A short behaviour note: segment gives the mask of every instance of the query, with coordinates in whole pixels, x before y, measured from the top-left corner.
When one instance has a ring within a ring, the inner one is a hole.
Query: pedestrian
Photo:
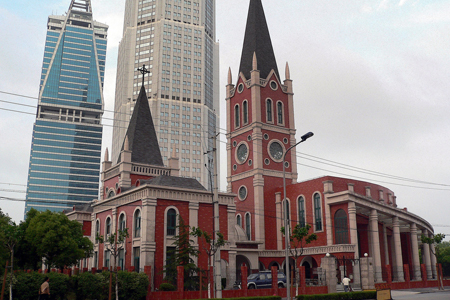
[[[349,292],[350,279],[348,277],[344,276],[344,280],[343,278],[342,282],[344,286],[344,290],[345,292]]]
[[[50,297],[49,282],[49,278],[47,277],[45,277],[44,282],[41,286],[39,290],[39,300],[48,300]]]

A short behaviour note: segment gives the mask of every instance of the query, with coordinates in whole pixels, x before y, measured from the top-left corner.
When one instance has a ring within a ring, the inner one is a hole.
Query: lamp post
[[[289,257],[289,235],[290,233],[289,228],[289,224],[287,212],[288,206],[286,196],[286,192],[285,159],[287,154],[290,150],[314,135],[311,131],[301,137],[301,141],[290,147],[286,151],[283,156],[283,191],[284,207],[285,205],[284,212],[285,234],[285,264],[286,268],[287,292],[287,299],[289,300],[291,299],[290,292],[290,280]]]

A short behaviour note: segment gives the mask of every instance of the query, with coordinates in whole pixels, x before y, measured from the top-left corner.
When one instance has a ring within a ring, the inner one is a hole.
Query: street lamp
[[[301,141],[290,147],[286,150],[283,156],[283,192],[285,208],[284,211],[285,235],[285,264],[286,268],[287,292],[287,299],[289,300],[291,299],[290,294],[290,280],[289,257],[289,236],[290,232],[289,229],[288,214],[287,216],[288,206],[286,196],[286,189],[285,166],[285,159],[287,154],[290,150],[314,135],[311,131],[301,137]]]

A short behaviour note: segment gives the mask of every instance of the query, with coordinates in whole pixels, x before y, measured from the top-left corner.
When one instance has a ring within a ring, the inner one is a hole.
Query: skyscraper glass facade
[[[102,134],[101,118],[103,113],[103,90],[108,26],[94,21],[89,0],[72,1],[67,16],[49,16],[42,72],[37,115],[33,130],[28,179],[25,213],[32,208],[39,210],[61,211],[77,204],[89,202],[98,197]]]

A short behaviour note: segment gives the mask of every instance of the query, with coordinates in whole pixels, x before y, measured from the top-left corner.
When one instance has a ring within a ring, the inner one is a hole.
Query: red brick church
[[[297,143],[295,125],[293,83],[287,63],[282,79],[278,69],[261,0],[250,0],[250,4],[239,72],[234,82],[230,69],[226,88],[227,118],[227,141],[228,193],[219,194],[220,210],[220,229],[229,243],[221,250],[222,276],[227,278],[228,288],[240,275],[240,267],[244,264],[253,272],[274,267],[285,269],[284,237],[281,232],[285,211],[283,203],[283,159],[286,149]],[[373,263],[373,282],[397,281],[430,279],[436,277],[435,260],[428,245],[420,245],[420,234],[433,235],[433,228],[426,220],[397,206],[397,200],[393,191],[378,185],[351,179],[328,176],[297,183],[298,178],[295,147],[286,156],[284,164],[287,184],[288,217],[291,226],[309,224],[319,239],[307,246],[298,266],[304,266],[306,277],[314,283],[323,274],[325,257],[336,257],[336,272],[338,279],[347,274],[357,286],[362,282],[359,260],[367,255]],[[128,228],[130,234],[119,260],[119,266],[124,269],[142,270],[146,266],[152,266],[152,287],[158,287],[163,277],[161,272],[173,243],[179,215],[187,224],[213,232],[212,195],[195,179],[179,177],[179,161],[174,153],[165,167],[161,155],[144,86],[138,98],[122,148],[119,160],[111,163],[106,153],[102,171],[101,198],[91,203],[92,240],[95,244],[95,254],[90,267],[101,268],[111,266],[110,254],[104,250],[104,246],[95,242],[95,234],[107,235],[119,228]],[[206,270],[208,257],[201,254],[197,263]],[[421,250],[425,272],[420,267],[419,246]],[[195,245],[202,248],[202,241],[194,240]]]

